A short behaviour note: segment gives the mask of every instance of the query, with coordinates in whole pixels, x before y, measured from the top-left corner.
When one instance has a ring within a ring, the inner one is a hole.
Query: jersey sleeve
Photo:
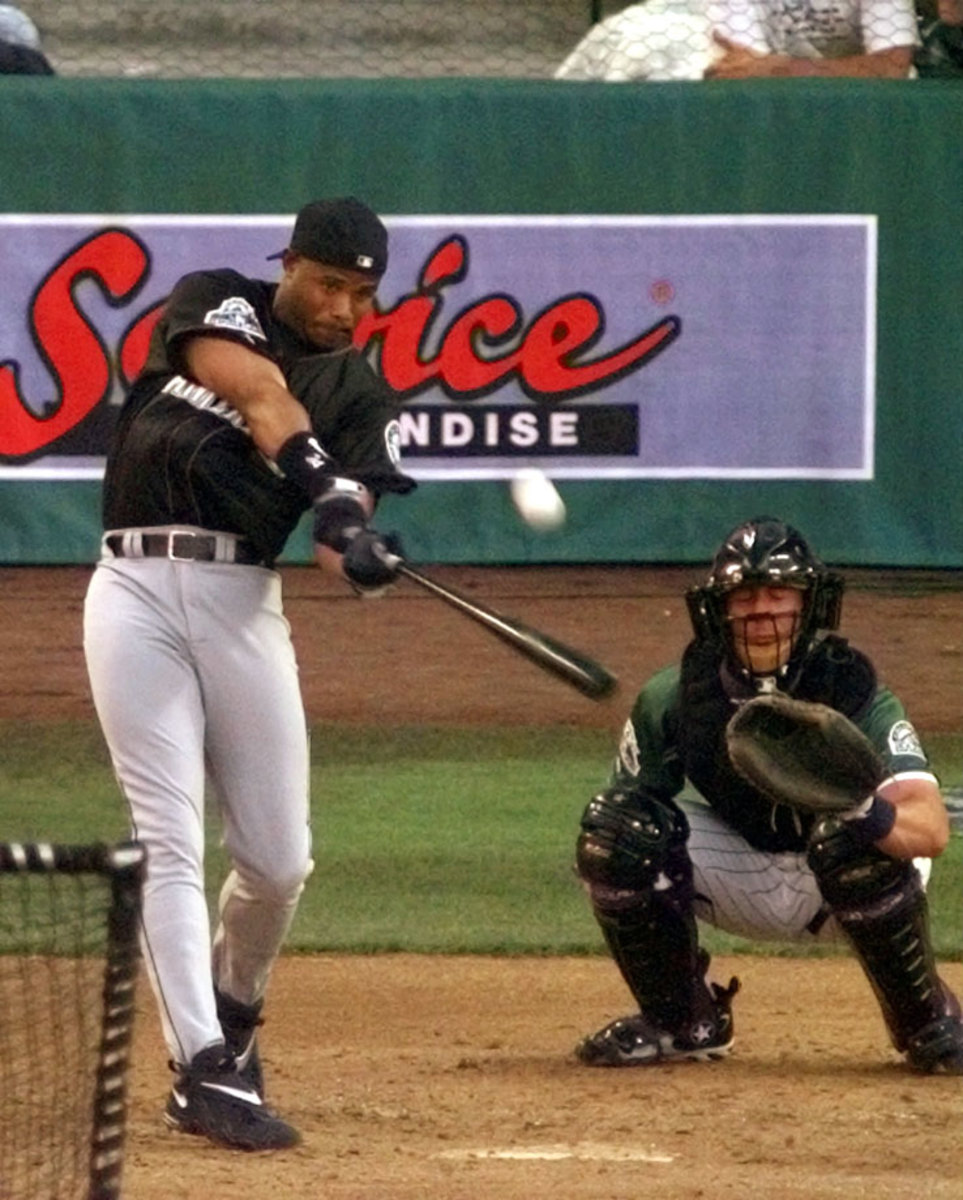
[[[867,713],[858,723],[859,727],[880,753],[890,776],[921,772],[932,774],[932,769],[918,734],[909,720],[899,699],[888,688],[879,688]]]
[[[679,682],[679,669],[678,665],[665,668],[653,675],[640,692],[624,727],[609,782],[611,786],[626,788],[641,785],[668,798],[675,796],[682,790],[685,782],[677,735]]]
[[[338,465],[339,471],[360,481],[377,494],[388,493],[404,494],[416,488],[415,481],[400,470],[401,436],[398,402],[393,392],[356,350],[307,356],[290,365],[286,375],[289,387],[307,409],[318,440]]]
[[[166,302],[159,329],[172,370],[183,370],[180,351],[186,338],[193,336],[215,336],[236,342],[267,357],[273,357],[263,323],[263,300],[258,283],[230,270],[191,272],[177,281]]]

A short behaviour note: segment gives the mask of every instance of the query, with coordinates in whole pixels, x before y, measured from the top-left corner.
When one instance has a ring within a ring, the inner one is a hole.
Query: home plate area
[[[614,966],[603,956],[551,958],[381,954],[284,956],[278,964],[262,1034],[269,1101],[302,1131],[304,1142],[292,1152],[233,1154],[164,1129],[159,1115],[170,1078],[151,1006],[145,997],[136,1039],[123,1200],[231,1200],[239,1190],[277,1200],[515,1200],[637,1200],[657,1187],[659,1200],[920,1200],[958,1200],[963,1157],[959,1128],[961,1080],[912,1075],[889,1045],[874,998],[856,963],[846,955],[811,960],[720,956],[712,964],[719,977],[740,976],[733,1055],[722,1061],[613,1070],[581,1066],[572,1051],[580,1037],[626,1009],[626,997]],[[942,967],[951,986],[961,991],[963,964],[951,961]]]

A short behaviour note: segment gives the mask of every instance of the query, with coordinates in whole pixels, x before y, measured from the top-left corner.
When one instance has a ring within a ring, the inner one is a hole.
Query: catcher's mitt
[[[729,756],[738,773],[769,798],[807,812],[823,814],[851,810],[872,796],[885,775],[882,759],[868,738],[843,714],[826,705],[793,699],[780,693],[762,695],[743,704],[728,723],[726,734]]]

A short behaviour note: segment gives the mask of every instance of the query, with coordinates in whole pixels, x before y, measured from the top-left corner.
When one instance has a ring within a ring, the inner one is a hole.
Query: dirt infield
[[[388,956],[283,959],[271,989],[272,1020],[263,1031],[270,1098],[304,1131],[304,1145],[289,1154],[247,1156],[227,1153],[160,1127],[157,1108],[168,1084],[151,1009],[146,1006],[138,1040],[125,1194],[126,1200],[233,1200],[238,1193],[286,1200],[521,1200],[635,1200],[652,1194],[662,1200],[859,1200],[958,1200],[963,1169],[960,1129],[963,1080],[910,1076],[889,1049],[867,985],[851,960],[715,960],[720,979],[737,973],[744,986],[735,1003],[737,1050],[726,1062],[621,1071],[582,1068],[570,1053],[579,1036],[624,1008],[625,997],[609,963],[601,959],[506,959]],[[963,971],[953,963],[947,977],[959,988]]]
[[[905,1071],[890,1047],[867,984],[852,960],[718,959],[713,972],[723,982],[736,973],[744,985],[735,1007],[737,1051],[727,1062],[618,1072],[581,1069],[570,1054],[577,1037],[626,1008],[626,992],[606,959],[502,959],[387,956],[283,958],[272,985],[264,1045],[271,1099],[305,1132],[304,1146],[285,1155],[234,1155],[164,1130],[158,1115],[169,1080],[151,999],[143,993],[135,1056],[124,1200],[234,1200],[241,1193],[281,1200],[527,1200],[542,1193],[565,1200],[737,1198],[958,1200],[963,1174],[962,1081],[917,1077]],[[307,708],[312,721],[588,726],[617,732],[635,689],[647,673],[677,656],[688,634],[681,589],[697,576],[692,570],[553,568],[532,569],[438,568],[436,576],[595,655],[622,677],[621,692],[610,702],[594,705],[516,657],[474,626],[405,583],[382,600],[360,602],[310,569],[286,569],[287,607],[300,655]],[[923,732],[963,731],[963,589],[957,574],[856,572],[845,603],[844,631],[875,659]],[[1,716],[36,720],[92,718],[80,645],[81,610],[88,569],[0,568]],[[954,988],[963,989],[963,966],[955,962],[944,969]]]
[[[410,723],[570,725],[618,730],[638,686],[651,671],[677,658],[690,632],[681,592],[702,574],[694,568],[587,567],[435,568],[434,577],[592,654],[620,676],[620,690],[609,702],[593,704],[511,652],[474,624],[406,581],[382,598],[360,601],[343,585],[306,566],[284,569],[286,606],[299,653],[306,704],[311,721]],[[852,572],[844,605],[844,633],[874,659],[882,677],[902,696],[920,731],[963,731],[963,572]],[[0,679],[0,718],[59,719],[93,717],[81,649],[82,604],[89,568],[0,568]]]

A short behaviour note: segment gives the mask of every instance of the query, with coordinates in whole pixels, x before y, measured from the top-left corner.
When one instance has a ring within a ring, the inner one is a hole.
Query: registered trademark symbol
[[[655,303],[662,304],[668,304],[674,299],[674,289],[671,283],[667,280],[659,280],[650,285],[650,297]]]

